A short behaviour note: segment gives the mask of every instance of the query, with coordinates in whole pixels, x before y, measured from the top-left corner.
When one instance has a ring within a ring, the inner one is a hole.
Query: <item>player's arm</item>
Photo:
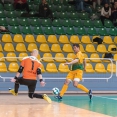
[[[65,63],[65,65],[71,65],[77,63],[78,63],[79,59],[74,59],[73,61]]]
[[[83,63],[84,67],[84,71],[86,71],[86,60],[84,58]]]

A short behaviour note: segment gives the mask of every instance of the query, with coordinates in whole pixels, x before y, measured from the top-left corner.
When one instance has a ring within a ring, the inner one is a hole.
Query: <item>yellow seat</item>
[[[77,44],[81,43],[79,37],[76,35],[72,35],[70,38],[70,42],[73,43],[79,43]]]
[[[14,47],[12,43],[5,43],[4,47],[4,51],[9,52],[14,52],[14,50],[15,52]]]
[[[39,50],[42,52],[50,52],[50,48],[49,48],[48,44],[41,44]]]
[[[6,60],[2,57],[4,57],[4,54],[0,52],[0,62],[4,62]]]
[[[2,37],[2,42],[9,43],[13,42],[12,41],[11,35],[9,34],[4,34]]]
[[[103,44],[99,44],[97,47],[97,52],[104,53],[108,52],[107,51],[106,46]]]
[[[38,51],[37,45],[34,43],[30,43],[28,46],[27,50],[31,52],[35,49],[37,49]]]
[[[112,44],[113,45],[109,45],[108,48],[108,52],[115,53],[117,53],[117,47],[117,46]],[[116,49],[115,51],[112,51],[112,48]]]
[[[94,73],[95,71],[93,68],[92,64],[91,63],[87,63],[86,66],[86,72],[89,73]]]
[[[52,59],[52,54],[50,53],[44,53],[43,55],[43,59],[41,59],[45,62],[54,62],[53,57]]]
[[[19,56],[20,58],[17,60],[22,61],[23,58],[29,55],[26,53],[20,53]]]
[[[110,62],[110,60],[102,60],[102,62]],[[105,54],[102,54],[102,58],[104,58]],[[106,59],[106,58],[105,57],[105,59]],[[108,59],[109,59],[109,58],[108,57]]]
[[[0,72],[7,72],[7,68],[5,63],[4,62],[0,62]]]
[[[44,65],[42,63],[41,65],[41,72],[44,73],[45,71]]]
[[[80,50],[83,54],[85,52],[84,48],[82,44],[79,44],[80,48]]]
[[[40,54],[38,54],[37,59],[40,60],[41,58]]]
[[[47,43],[46,39],[44,35],[38,35],[36,39],[37,42],[40,43]]]
[[[88,55],[85,53],[83,53],[84,58],[88,58]],[[86,59],[87,64],[89,61],[90,63],[90,59]]]
[[[11,62],[8,67],[8,70],[11,72],[17,72],[19,68],[19,65],[17,63],[13,62]]]
[[[56,65],[53,63],[48,63],[46,67],[46,71],[49,72],[53,72],[54,73],[58,72]]]
[[[65,52],[71,52],[72,54],[73,51],[72,46],[69,44],[64,44],[62,49],[64,53]]]
[[[113,60],[114,59],[116,62],[117,60],[117,54],[114,54]]]
[[[100,38],[100,36],[93,36],[92,39],[93,44],[94,43],[98,43],[97,42],[93,42],[93,39],[97,38],[96,37]]]
[[[57,37],[54,35],[49,35],[48,38],[48,42],[53,44],[57,44],[58,42]]]
[[[107,70],[108,72],[112,72],[116,73],[116,65],[112,63],[109,63],[107,66]],[[113,66],[113,67],[112,68],[112,66]]]
[[[22,35],[18,34],[16,34],[13,39],[14,42],[19,43],[23,43],[24,41]]]
[[[115,36],[114,41],[115,44],[117,44],[117,36]]]
[[[67,36],[65,35],[61,35],[59,38],[59,42],[65,44],[70,43]]]
[[[59,44],[52,44],[51,49],[52,52],[62,52],[61,48]]]
[[[35,43],[35,40],[33,35],[26,35],[25,40],[25,42],[30,43]]]
[[[107,72],[104,65],[101,63],[97,63],[95,66],[95,71],[99,73],[106,73]]]
[[[89,60],[91,60],[91,62],[101,62],[101,60],[99,58],[100,58],[98,54],[96,53],[92,53],[90,57],[91,58],[93,58]],[[98,58],[99,59],[93,59],[94,58]]]
[[[70,71],[68,65],[64,65],[64,63],[60,63],[58,68],[59,72],[65,73]]]
[[[86,49],[85,49],[87,52],[94,53],[96,52],[95,48],[93,44],[87,44],[86,47]]]
[[[75,58],[75,54],[73,53],[68,53],[67,56],[67,61],[70,62],[71,61]]]
[[[58,62],[65,62],[67,61],[63,58],[65,58],[63,54],[61,53],[56,53],[55,57],[55,61]]]
[[[109,36],[104,36],[103,41],[104,43],[109,44],[113,44],[115,42],[113,42],[111,37]]]
[[[91,44],[92,43],[89,36],[82,36],[81,38],[81,42],[85,44]]]
[[[0,46],[0,52],[4,51],[3,50],[1,43]]]
[[[18,43],[16,46],[16,51],[21,52],[26,52],[27,51],[25,46],[24,43]]]
[[[17,62],[16,54],[12,52],[8,52],[10,53],[7,53],[6,57],[9,57],[5,59],[9,62]]]

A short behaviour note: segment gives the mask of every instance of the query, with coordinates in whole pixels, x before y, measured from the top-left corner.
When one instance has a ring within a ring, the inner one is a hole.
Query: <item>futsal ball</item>
[[[52,89],[54,95],[58,95],[59,93],[59,89],[56,87]]]

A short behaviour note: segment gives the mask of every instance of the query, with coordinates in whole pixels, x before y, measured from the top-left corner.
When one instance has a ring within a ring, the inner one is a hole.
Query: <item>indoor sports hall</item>
[[[103,7],[100,5],[96,5],[96,7],[91,14],[84,12],[80,12],[75,11],[74,6],[68,3],[69,0],[47,0],[49,6],[52,10],[53,16],[55,17],[54,21],[49,18],[28,17],[28,15],[21,17],[21,14],[27,12],[24,10],[15,10],[12,4],[7,1],[4,5],[0,4],[0,25],[8,28],[10,32],[1,31],[0,34],[0,117],[62,117],[117,117],[117,27],[113,25],[111,21],[106,19],[103,26],[100,19],[90,20],[91,16],[100,15],[99,9]],[[39,50],[38,60],[43,64],[41,69],[43,78],[46,83],[45,87],[41,87],[38,80],[35,93],[46,94],[52,99],[52,103],[50,105],[47,101],[39,99],[30,99],[28,96],[28,87],[20,85],[18,96],[14,96],[9,92],[9,88],[14,88],[14,84],[9,80],[14,77],[19,68],[21,62],[23,57],[29,56],[33,49]],[[57,100],[54,95],[52,89],[56,87],[61,90],[65,79],[68,73],[71,69],[71,65],[64,65],[64,63],[69,62],[73,60],[75,55],[72,46],[75,43],[79,43],[81,51],[86,60],[86,71],[84,71],[83,79],[80,83],[93,91],[93,97],[91,101],[88,95],[82,91],[74,87],[73,86],[72,81],[68,89],[64,96],[62,101]],[[40,2],[40,0],[28,0],[29,7],[31,10],[30,14],[35,14],[38,10],[38,5]],[[100,43],[94,42],[95,37],[103,41]],[[105,53],[109,53],[112,57],[105,57]]]

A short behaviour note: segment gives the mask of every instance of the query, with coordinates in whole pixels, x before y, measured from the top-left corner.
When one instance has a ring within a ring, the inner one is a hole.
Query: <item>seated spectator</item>
[[[105,3],[104,8],[103,6],[101,10],[101,14],[100,18],[102,22],[103,26],[104,24],[104,20],[107,19],[112,21],[111,14],[111,8],[110,8],[108,3]]]
[[[27,9],[25,10],[29,13],[30,12],[29,7],[27,1],[28,0],[16,0],[14,1],[14,5],[15,9],[18,9],[20,10]]]
[[[0,26],[0,32],[9,32],[9,31],[6,27],[2,26]]]
[[[115,3],[114,1],[114,6],[110,9],[112,9],[112,16],[113,22],[116,22],[117,18],[117,0]]]

